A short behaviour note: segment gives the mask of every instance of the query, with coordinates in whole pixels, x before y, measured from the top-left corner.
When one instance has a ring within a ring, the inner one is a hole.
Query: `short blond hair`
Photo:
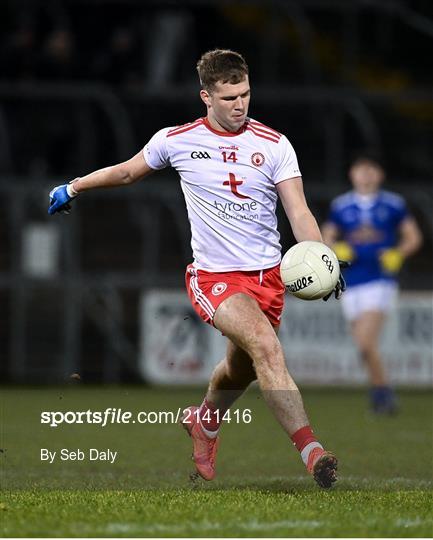
[[[236,84],[242,82],[249,73],[248,65],[243,57],[240,53],[226,49],[214,49],[203,54],[197,64],[197,68],[202,88],[210,92],[213,90],[217,82]]]

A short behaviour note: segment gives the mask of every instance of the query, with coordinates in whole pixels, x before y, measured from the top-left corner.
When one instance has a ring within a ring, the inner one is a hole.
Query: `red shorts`
[[[215,312],[219,305],[227,298],[238,293],[243,293],[249,295],[257,301],[260,308],[267,317],[273,326],[279,326],[284,304],[285,287],[281,279],[279,265],[269,269],[253,271],[233,271],[216,273],[195,269],[191,263],[186,270],[186,286],[192,305],[200,317],[206,322],[212,324]]]

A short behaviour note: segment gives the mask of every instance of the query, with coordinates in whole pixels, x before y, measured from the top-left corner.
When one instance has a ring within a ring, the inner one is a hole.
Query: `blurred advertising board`
[[[217,330],[202,322],[191,307],[186,292],[173,290],[152,290],[142,294],[140,309],[140,324],[141,328],[139,364],[142,375],[152,383],[174,385],[202,384],[207,382],[214,366],[225,356],[225,339]],[[279,334],[285,353],[289,370],[296,381],[301,384],[326,385],[364,384],[366,380],[365,372],[352,343],[348,330],[337,301],[322,301],[306,302],[287,295]],[[397,307],[389,317],[383,336],[381,347],[387,371],[394,385],[433,386],[433,297],[431,292],[421,293],[401,293]]]

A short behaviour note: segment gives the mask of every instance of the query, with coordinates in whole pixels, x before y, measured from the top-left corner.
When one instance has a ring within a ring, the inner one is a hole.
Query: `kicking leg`
[[[210,436],[219,429],[224,414],[231,406],[243,393],[252,381],[256,380],[257,376],[254,367],[253,361],[247,353],[229,339],[227,345],[227,351],[226,356],[216,367],[212,375],[206,395],[199,412],[200,422],[206,433]]]
[[[256,377],[252,360],[246,352],[229,340],[228,341],[226,357],[217,365],[212,375],[206,396],[200,408],[194,407],[189,407],[182,421],[183,425],[193,439],[193,457],[197,471],[204,479],[209,480],[213,479],[215,475],[215,464],[216,454],[219,442],[218,431],[224,414],[232,404],[245,390]]]
[[[226,356],[216,367],[212,375],[206,396],[206,400],[213,404],[218,409],[227,410],[234,402],[244,392],[251,382],[256,379],[256,375],[252,359],[245,351],[236,345],[229,339],[227,345],[227,351]]]

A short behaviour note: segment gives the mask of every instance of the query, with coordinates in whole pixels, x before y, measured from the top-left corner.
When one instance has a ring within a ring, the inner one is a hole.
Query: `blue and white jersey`
[[[404,199],[399,195],[385,191],[380,191],[372,195],[361,195],[351,190],[333,200],[328,221],[334,224],[339,229],[342,239],[348,243],[354,251],[355,257],[351,267],[344,271],[344,275],[348,285],[356,285],[380,279],[395,280],[395,275],[388,274],[382,270],[379,259],[380,252],[384,249],[397,246],[398,240],[398,234],[400,223],[409,215]]]

